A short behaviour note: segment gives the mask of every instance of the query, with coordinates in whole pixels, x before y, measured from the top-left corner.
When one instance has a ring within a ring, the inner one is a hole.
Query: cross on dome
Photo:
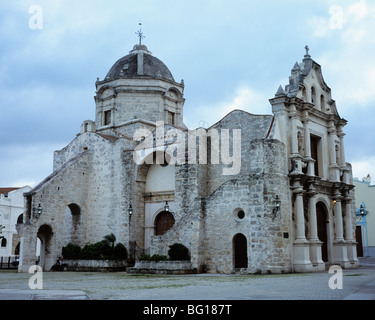
[[[140,21],[139,23],[140,29],[136,32],[135,32],[137,35],[139,39],[139,45],[141,45],[142,39],[146,38],[145,37],[143,34],[142,29],[141,31],[141,27],[142,23]]]

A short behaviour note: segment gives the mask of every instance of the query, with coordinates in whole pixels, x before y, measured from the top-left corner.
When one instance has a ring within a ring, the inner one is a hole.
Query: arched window
[[[314,104],[316,103],[316,92],[315,87],[311,87],[311,103]]]
[[[1,240],[1,247],[6,247],[7,245],[7,240],[8,239],[4,238],[2,239]]]
[[[302,93],[302,98],[305,103],[307,100],[306,92],[306,88],[304,87],[303,86]]]
[[[156,218],[155,221],[155,235],[162,235],[172,228],[175,222],[175,220],[171,212],[166,211],[162,211],[164,212],[159,213]]]
[[[20,214],[17,219],[17,224],[22,224],[23,222],[23,214]]]
[[[324,95],[321,95],[320,99],[320,103],[321,111],[324,111],[325,109],[325,100]]]

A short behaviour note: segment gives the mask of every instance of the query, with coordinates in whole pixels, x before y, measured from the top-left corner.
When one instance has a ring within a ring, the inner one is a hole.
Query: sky
[[[375,183],[375,126],[375,0],[188,0],[109,0],[105,1],[93,0],[22,0],[14,1],[0,0],[0,187],[34,186],[53,172],[53,151],[62,149],[76,137],[84,120],[95,120],[95,82],[98,76],[101,81],[115,62],[129,52],[138,41],[136,33],[140,21],[145,38],[143,42],[154,55],[166,64],[177,82],[184,78],[185,88],[184,122],[190,130],[200,126],[209,127],[235,108],[258,114],[272,114],[269,99],[274,97],[279,85],[285,86],[295,62],[301,62],[305,53],[304,46],[309,45],[311,58],[321,65],[325,81],[331,89],[340,116],[349,122],[344,129],[346,160],[353,165],[353,176],[361,179],[370,173]]]

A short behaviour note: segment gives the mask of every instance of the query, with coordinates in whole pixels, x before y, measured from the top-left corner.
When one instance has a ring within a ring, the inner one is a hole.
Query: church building
[[[19,272],[27,272],[29,267],[35,264],[35,251],[38,237],[41,242],[41,254],[39,264],[44,270],[49,270],[69,242],[82,246],[99,241],[107,234],[113,233],[119,242],[126,244],[130,259],[136,261],[141,253],[166,255],[171,244],[180,243],[188,247],[193,268],[199,272],[222,273],[275,273],[323,271],[327,265],[336,264],[346,268],[358,267],[355,236],[355,202],[351,166],[345,159],[344,142],[344,128],[347,121],[339,116],[331,91],[323,79],[321,66],[310,57],[307,47],[302,61],[294,65],[287,85],[278,89],[274,97],[269,100],[273,112],[269,115],[257,115],[235,109],[209,128],[188,129],[184,123],[184,81],[177,82],[166,65],[152,54],[141,41],[130,52],[115,63],[104,78],[96,81],[95,120],[83,121],[78,135],[64,148],[54,152],[53,173],[31,190],[24,194],[26,211],[16,227],[22,239]]]

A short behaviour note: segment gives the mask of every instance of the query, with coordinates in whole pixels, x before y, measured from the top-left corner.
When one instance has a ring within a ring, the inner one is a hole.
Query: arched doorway
[[[233,238],[234,261],[234,267],[237,268],[247,268],[248,266],[247,245],[247,241],[246,237],[242,234],[238,233],[240,234],[236,234]]]
[[[327,239],[328,241],[327,234],[327,228],[328,224],[327,215],[327,211],[326,207],[322,202],[318,202],[316,205],[317,223],[318,237],[321,242],[323,242],[322,247],[322,260],[325,262],[329,261],[328,260],[328,250]]]
[[[162,235],[170,229],[172,228],[175,222],[175,220],[172,214],[168,211],[162,211],[156,216],[155,221],[155,235]]]
[[[37,236],[40,241],[40,256],[38,265],[43,269],[41,270],[49,270],[49,269],[54,263],[51,257],[50,258],[51,248],[51,241],[53,234],[52,229],[50,226],[46,225],[42,225],[39,229],[37,235]]]

